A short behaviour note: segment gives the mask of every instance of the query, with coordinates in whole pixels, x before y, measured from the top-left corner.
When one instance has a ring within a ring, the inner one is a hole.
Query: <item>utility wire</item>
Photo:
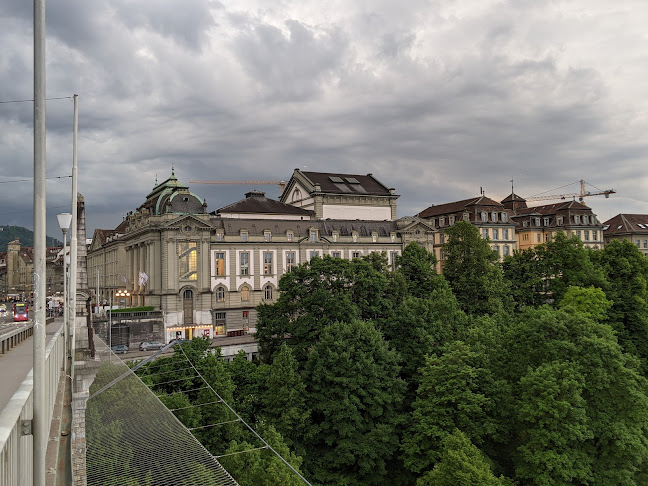
[[[31,99],[26,99],[22,100],[8,100],[0,101],[0,104],[19,103],[32,102],[35,100]],[[46,98],[47,101],[52,100],[73,99],[73,97],[71,96],[68,96],[64,97],[58,97]]]
[[[0,184],[10,183],[21,182],[32,182],[34,178],[29,178],[27,179],[10,180],[6,181],[0,181]],[[48,177],[45,179],[59,179],[70,178],[73,176],[69,175],[65,175],[67,176],[62,176]]]
[[[182,346],[178,346],[190,365],[192,366],[198,375],[212,391],[222,402],[238,419],[244,425],[268,448],[284,463],[301,479],[308,485],[313,486],[308,481],[267,442],[231,407],[213,388],[195,367],[185,352]]]

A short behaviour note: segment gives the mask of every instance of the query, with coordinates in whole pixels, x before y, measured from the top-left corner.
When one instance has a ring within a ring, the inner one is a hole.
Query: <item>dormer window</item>
[[[576,224],[580,224],[580,217],[579,215],[575,215],[574,218],[574,223]]]
[[[544,218],[544,226],[549,226],[550,223],[550,219],[548,218]]]
[[[288,242],[292,242],[293,241],[293,237],[294,235],[292,231],[288,231],[286,234],[287,240]]]
[[[358,240],[358,235],[355,231],[352,235],[352,240],[353,242],[357,242]]]
[[[396,234],[395,233],[391,233],[390,236],[391,242],[395,242],[396,238]]]
[[[241,242],[247,242],[248,240],[248,232],[246,231],[241,231],[240,235],[241,237]]]
[[[488,216],[487,212],[482,212],[481,215],[482,222],[487,222],[488,220]]]
[[[264,230],[264,241],[266,242],[270,242],[271,240],[271,232],[266,230],[265,232]]]
[[[216,235],[216,239],[218,242],[222,242],[223,240],[223,233],[219,231]]]
[[[439,226],[445,226],[445,217],[440,217],[439,220]]]
[[[378,237],[377,233],[373,232],[375,233],[372,233],[372,240],[374,243],[377,242]]]
[[[450,216],[449,217],[449,225],[454,225],[455,221],[455,217],[456,216],[452,215]]]
[[[498,216],[497,212],[492,212],[491,214],[492,222],[497,222],[498,220]]]
[[[523,221],[523,227],[528,227],[529,225],[529,221]]]
[[[309,238],[310,242],[317,242],[317,230],[310,230],[309,234]]]
[[[560,226],[563,224],[563,217],[558,217],[557,220],[557,225]]]
[[[540,218],[535,218],[535,224],[538,228],[540,225]]]
[[[506,212],[502,212],[501,215],[501,221],[504,223],[506,223],[508,219],[508,216]]]

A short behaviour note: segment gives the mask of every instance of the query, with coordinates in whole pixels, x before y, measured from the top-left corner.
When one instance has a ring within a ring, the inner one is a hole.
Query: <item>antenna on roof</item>
[[[511,185],[511,194],[514,194],[514,181],[513,176],[511,180],[510,179]]]

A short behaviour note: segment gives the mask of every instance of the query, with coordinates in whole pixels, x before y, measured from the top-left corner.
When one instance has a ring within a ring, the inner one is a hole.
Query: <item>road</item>
[[[3,410],[6,405],[33,367],[33,341],[31,336],[4,354],[0,354],[0,410]],[[46,341],[48,344],[52,337],[61,327],[63,323],[63,318],[56,318],[55,321],[48,325],[46,329]],[[24,323],[14,323],[11,318],[3,318],[0,324],[0,333],[4,333],[9,331],[16,327],[24,326]]]

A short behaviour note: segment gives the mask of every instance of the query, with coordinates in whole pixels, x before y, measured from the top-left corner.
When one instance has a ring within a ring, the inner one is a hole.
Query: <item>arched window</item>
[[[267,300],[272,300],[272,290],[273,290],[271,285],[266,285],[264,288],[264,299]]]
[[[294,202],[298,201],[302,199],[302,194],[300,190],[298,188],[294,190],[292,196],[292,202]]]
[[[193,294],[192,290],[185,290],[183,294],[183,298],[186,299],[193,299]]]
[[[225,300],[225,289],[222,287],[218,287],[216,290],[216,301],[219,302],[224,302]]]
[[[250,295],[250,290],[248,286],[243,286],[241,289],[241,300],[244,301],[249,301]]]

